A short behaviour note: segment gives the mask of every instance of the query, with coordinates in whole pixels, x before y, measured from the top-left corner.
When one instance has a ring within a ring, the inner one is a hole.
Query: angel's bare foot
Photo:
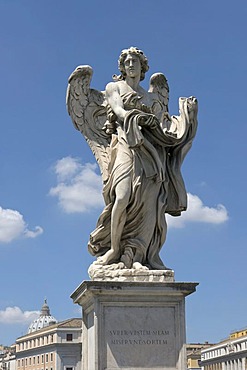
[[[139,262],[134,262],[132,268],[138,270],[148,270],[148,267],[144,266]]]
[[[112,249],[108,250],[103,256],[97,258],[97,264],[106,265],[111,263],[112,262],[116,261],[119,255],[120,254]]]
[[[123,262],[118,262],[120,263],[115,263],[111,264],[108,266],[107,267],[108,270],[116,270],[125,269],[126,267]]]

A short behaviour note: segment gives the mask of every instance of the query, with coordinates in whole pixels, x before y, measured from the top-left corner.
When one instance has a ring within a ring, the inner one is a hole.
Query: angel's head
[[[133,56],[138,57],[138,58],[140,62],[141,69],[140,78],[141,82],[145,77],[145,73],[148,71],[149,67],[147,58],[143,52],[143,51],[135,47],[131,47],[128,49],[123,49],[121,53],[118,62],[118,67],[121,73],[121,79],[125,79],[126,77],[126,71],[125,62],[128,56],[132,55]]]

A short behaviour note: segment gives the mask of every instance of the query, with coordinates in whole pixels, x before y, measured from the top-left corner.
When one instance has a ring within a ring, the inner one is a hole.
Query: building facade
[[[197,370],[201,369],[200,363],[201,361],[201,352],[202,350],[211,346],[213,345],[206,342],[204,343],[191,343],[186,345],[187,365],[187,370]]]
[[[247,330],[241,330],[230,334],[229,338],[207,349],[202,350],[201,355],[201,364],[202,370],[247,370]]]
[[[75,318],[59,322],[52,316],[50,315],[50,311],[46,301],[45,302],[41,310],[40,317],[31,324],[27,334],[21,337],[16,340],[16,370],[81,370],[81,352],[82,345],[81,340],[82,320]]]
[[[8,347],[0,346],[0,370],[17,370],[15,369],[16,363],[15,358],[15,345],[10,346],[12,347]]]

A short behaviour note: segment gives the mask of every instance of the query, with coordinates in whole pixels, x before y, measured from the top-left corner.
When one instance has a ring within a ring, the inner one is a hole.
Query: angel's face
[[[134,54],[128,54],[124,62],[125,71],[127,76],[130,77],[140,77],[141,73],[141,64],[140,60],[138,56]]]

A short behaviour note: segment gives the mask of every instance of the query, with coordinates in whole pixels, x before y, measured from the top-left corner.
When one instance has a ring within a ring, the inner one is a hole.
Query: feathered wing
[[[68,84],[66,100],[67,109],[75,128],[82,133],[90,147],[99,165],[101,172],[104,183],[108,178],[109,150],[111,136],[104,130],[104,126],[107,120],[107,113],[104,93],[90,88],[90,84],[93,72],[92,67],[86,65],[79,66],[73,71],[68,80]]]
[[[159,119],[162,124],[164,122],[162,121],[167,121],[169,116],[168,112],[169,94],[169,86],[166,78],[164,74],[162,73],[156,73],[151,76],[149,84],[149,92],[156,94],[157,98],[157,100],[154,107],[153,106],[154,113]]]

